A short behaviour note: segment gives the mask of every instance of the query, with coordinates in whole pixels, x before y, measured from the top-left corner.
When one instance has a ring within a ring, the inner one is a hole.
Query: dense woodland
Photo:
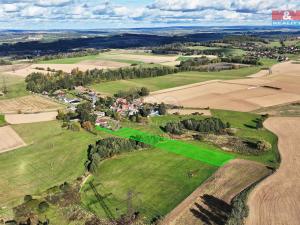
[[[68,74],[61,71],[58,71],[51,74],[47,74],[36,72],[31,74],[27,76],[25,80],[27,84],[27,90],[38,93],[47,92],[52,92],[59,89],[72,89],[76,86],[83,86],[91,84],[97,82],[101,82],[117,80],[138,78],[155,77],[170,74],[176,73],[180,71],[178,68],[174,68],[165,66],[159,66],[155,67],[136,67],[120,68],[116,70],[103,70],[95,69],[84,72],[74,69],[71,73],[72,77]]]
[[[144,149],[145,148],[149,147],[149,146],[141,142],[134,140],[114,137],[111,137],[103,139],[97,141],[95,145],[89,145],[88,150],[87,158],[88,158],[85,164],[86,169],[91,172],[95,172],[98,167],[98,164],[103,160],[114,156],[122,153],[127,152]]]

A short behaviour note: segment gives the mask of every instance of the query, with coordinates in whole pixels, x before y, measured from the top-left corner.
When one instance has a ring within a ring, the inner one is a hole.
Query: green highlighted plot
[[[136,140],[163,150],[177,154],[182,155],[189,158],[197,160],[216,166],[221,166],[228,162],[235,157],[227,153],[208,150],[195,145],[167,138],[156,135],[154,135],[137,130],[129,128],[122,128],[116,131],[112,131],[108,129],[97,126],[96,129],[102,131],[121,137]]]

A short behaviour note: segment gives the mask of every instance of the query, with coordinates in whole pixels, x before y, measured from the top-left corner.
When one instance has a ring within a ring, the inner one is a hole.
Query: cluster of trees
[[[260,61],[259,57],[251,56],[231,56],[227,57],[223,57],[221,58],[221,62],[234,63],[248,64],[253,65],[262,65],[262,63]]]
[[[0,59],[0,65],[12,65],[12,62],[8,61],[9,60]]]
[[[96,69],[90,70],[83,72],[77,69],[73,69],[71,73],[72,76],[62,71],[58,71],[52,74],[47,74],[36,72],[32,73],[26,77],[27,90],[32,91],[37,93],[41,93],[45,91],[52,92],[59,89],[72,89],[76,86],[84,86],[96,82],[108,81],[117,80],[138,78],[155,77],[179,72],[178,68],[169,67],[165,66],[160,66],[156,67],[136,67],[120,68],[116,70],[102,70]]]
[[[56,59],[71,58],[78,57],[82,57],[92,55],[96,55],[102,52],[109,51],[107,50],[101,50],[101,51],[93,49],[88,49],[86,50],[73,52],[61,53],[56,54],[52,55],[46,55],[41,57],[35,58],[35,61],[39,60],[42,61],[46,61]]]
[[[208,58],[204,56],[201,57],[197,57],[188,59],[187,60],[181,61],[179,67],[183,68],[196,67],[204,65],[207,65],[211,63],[216,63],[221,61],[219,59],[215,59],[211,60]]]
[[[150,90],[148,88],[144,87],[140,88],[134,88],[127,90],[120,90],[117,94],[116,92],[115,97],[117,97],[129,99],[135,99],[141,97],[148,96],[150,92]]]
[[[86,169],[90,172],[95,172],[97,168],[100,161],[114,156],[120,154],[124,152],[128,152],[142,149],[148,147],[148,145],[138,141],[130,139],[119,138],[115,137],[110,137],[108,138],[102,139],[97,141],[95,145],[89,145],[88,150],[87,156],[87,160],[85,164]]]
[[[162,127],[164,131],[170,133],[179,135],[184,133],[184,129],[189,130],[200,132],[209,133],[220,133],[226,128],[230,128],[230,124],[228,122],[224,123],[221,119],[212,117],[213,118],[207,118],[202,120],[190,119],[183,120],[179,122],[171,122],[167,123],[164,127]]]

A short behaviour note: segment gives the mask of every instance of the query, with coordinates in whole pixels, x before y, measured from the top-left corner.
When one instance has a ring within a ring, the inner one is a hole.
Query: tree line
[[[87,160],[85,164],[86,169],[90,172],[95,172],[97,168],[99,163],[103,160],[125,152],[129,152],[137,150],[140,150],[149,147],[149,146],[141,142],[135,140],[115,137],[110,137],[103,139],[99,140],[93,145],[89,145],[87,152]]]
[[[162,128],[164,131],[169,133],[174,134],[180,135],[184,133],[184,130],[188,130],[201,132],[208,133],[213,133],[217,134],[222,132],[225,128],[229,128],[231,124],[227,123],[224,123],[221,119],[212,117],[213,118],[207,118],[202,120],[190,119],[186,119],[179,122],[169,122],[163,127]]]
[[[141,78],[154,77],[166,75],[176,73],[180,71],[180,69],[171,67],[163,66],[158,66],[154,67],[135,67],[121,68],[114,70],[106,70],[98,69],[88,70],[84,72],[80,71],[78,68],[71,70],[71,75],[62,71],[58,71],[50,74],[50,73],[47,74],[39,72],[34,72],[27,76],[25,80],[27,84],[27,90],[38,93],[47,92],[52,92],[56,90],[63,89],[72,89],[76,86],[83,86],[88,85],[93,83],[126,79]]]

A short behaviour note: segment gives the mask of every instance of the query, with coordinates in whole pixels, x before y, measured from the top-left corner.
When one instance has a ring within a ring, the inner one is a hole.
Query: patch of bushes
[[[202,120],[190,119],[183,120],[179,122],[170,122],[165,125],[166,126],[161,128],[166,132],[173,134],[177,134],[178,135],[183,134],[185,129],[188,130],[206,133],[216,133],[214,134],[222,133],[225,129],[230,127],[230,123],[224,123],[221,119],[212,117],[213,118],[207,118]]]
[[[88,150],[87,158],[88,158],[85,164],[86,169],[91,172],[95,172],[99,162],[107,158],[109,158],[122,153],[127,152],[138,150],[148,147],[148,145],[136,140],[121,138],[114,137],[110,137],[108,138],[102,139],[97,141],[95,145],[89,145]]]
[[[144,87],[140,88],[133,88],[129,90],[123,91],[122,90],[115,94],[114,96],[117,97],[129,99],[135,99],[141,97],[148,96],[150,92],[150,90],[148,88]]]
[[[39,211],[42,212],[42,213],[47,211],[49,207],[49,204],[45,201],[43,201],[39,203],[38,208]]]

